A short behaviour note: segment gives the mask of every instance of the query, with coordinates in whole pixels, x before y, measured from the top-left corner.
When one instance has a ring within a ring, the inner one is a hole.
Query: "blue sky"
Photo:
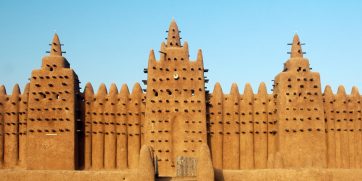
[[[284,1],[198,1],[190,0],[178,1],[162,0],[152,1],[95,1],[91,0],[77,1],[66,0],[58,1],[39,0],[35,1],[15,0],[9,1],[1,0],[0,6],[0,84],[6,85],[9,94],[13,85],[18,82],[23,87],[30,76],[32,70],[40,67],[41,61],[55,31],[59,34],[61,42],[66,45],[62,48],[67,52],[65,56],[80,78],[82,89],[88,80],[96,89],[102,81],[108,86],[114,82],[119,87],[126,82],[131,88],[134,83],[147,78],[142,69],[146,67],[150,49],[159,50],[160,44],[166,36],[165,32],[173,16],[178,23],[183,39],[189,42],[190,58],[195,59],[198,48],[203,50],[205,68],[209,69],[207,76],[210,80],[208,87],[211,91],[216,82],[221,82],[224,92],[229,92],[232,82],[239,84],[239,91],[243,90],[245,83],[251,82],[255,93],[260,82],[266,82],[270,93],[272,79],[283,69],[283,64],[290,56],[286,54],[290,47],[286,45],[292,41],[293,35],[297,32],[306,45],[303,47],[314,71],[320,72],[323,87],[329,83],[335,92],[340,84],[344,84],[348,92],[352,86],[358,86],[362,90],[362,1],[351,0],[337,1],[326,0]]]

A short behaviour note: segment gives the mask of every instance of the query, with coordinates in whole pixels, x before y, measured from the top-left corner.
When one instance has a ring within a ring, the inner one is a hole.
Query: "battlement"
[[[55,33],[48,56],[43,57],[41,68],[32,71],[30,81],[21,93],[19,86],[15,85],[11,94],[7,94],[5,87],[0,85],[0,169],[57,170],[122,171],[127,174],[122,178],[150,180],[160,177],[171,177],[213,180],[214,173],[235,175],[239,173],[232,170],[303,168],[324,169],[332,168],[357,169],[362,168],[362,98],[357,88],[353,86],[351,94],[347,94],[343,86],[339,87],[337,93],[333,93],[330,86],[326,86],[323,93],[319,73],[311,71],[308,59],[303,57],[302,47],[298,35],[294,36],[289,59],[285,63],[282,71],[274,79],[273,92],[267,93],[266,85],[262,82],[255,93],[249,83],[244,86],[244,91],[240,92],[237,84],[232,84],[229,93],[224,93],[220,84],[216,83],[211,94],[206,89],[207,78],[205,74],[208,70],[204,68],[202,51],[198,50],[196,60],[189,60],[188,42],[181,42],[180,32],[175,21],[171,21],[166,42],[161,42],[160,59],[156,60],[154,50],[150,51],[147,68],[143,70],[147,75],[147,80],[142,80],[146,87],[143,91],[139,83],[135,83],[131,91],[125,83],[119,88],[113,83],[107,88],[105,84],[101,84],[95,93],[91,82],[86,84],[83,92],[80,92],[78,77],[62,53],[59,37]]]

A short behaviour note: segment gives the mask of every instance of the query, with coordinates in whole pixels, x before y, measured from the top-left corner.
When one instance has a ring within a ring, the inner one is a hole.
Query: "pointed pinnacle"
[[[219,82],[217,82],[214,87],[212,94],[211,99],[214,100],[218,102],[222,102],[223,98],[223,91]]]
[[[203,58],[202,51],[200,48],[197,53],[197,61],[202,63],[203,65]]]
[[[85,88],[84,89],[84,93],[85,97],[93,97],[94,95],[94,90],[92,84],[89,82],[87,82]]]
[[[28,101],[30,88],[30,83],[27,83],[22,94],[21,95],[21,102],[25,103],[25,105]]]
[[[243,94],[246,95],[253,95],[253,93],[254,95],[253,90],[250,83],[246,83],[245,85]]]
[[[62,56],[61,44],[60,43],[58,35],[55,32],[53,39],[52,44],[51,42],[51,46],[50,55],[53,56]]]
[[[332,95],[333,95],[333,93],[332,89],[330,85],[326,85],[325,89],[324,90],[324,95],[326,96],[329,95],[327,96]]]
[[[20,88],[18,84],[15,84],[13,88],[12,96],[13,95],[19,96],[21,93]]]
[[[169,27],[167,41],[167,46],[170,47],[181,47],[180,37],[178,27],[175,20],[173,18],[172,20]]]
[[[296,33],[293,38],[293,41],[291,49],[291,56],[289,57],[294,58],[298,58],[296,57],[302,58],[303,56],[303,54],[300,41],[299,37]]]
[[[341,84],[338,88],[337,92],[337,96],[341,96],[345,97],[346,95],[345,87],[342,85]]]
[[[122,97],[126,97],[130,94],[127,84],[123,84],[119,93],[119,96]]]
[[[219,93],[223,94],[222,88],[220,83],[218,82],[217,82],[214,87],[213,92],[213,94]]]
[[[266,84],[263,82],[261,82],[258,89],[258,94],[261,95],[267,95],[267,91]]]
[[[132,92],[132,95],[139,95],[137,94],[141,95],[142,94],[142,90],[141,86],[138,82],[134,84]]]
[[[117,84],[112,83],[110,87],[109,94],[112,95],[117,95],[118,93],[118,89],[116,85]]]
[[[240,93],[239,92],[238,87],[236,83],[232,83],[232,85],[230,91],[230,95],[234,95],[239,96]]]
[[[104,83],[103,83],[99,86],[96,97],[98,98],[99,97],[105,97],[107,93],[107,89]]]
[[[25,86],[23,93],[24,95],[29,93],[30,87],[30,83],[27,83]]]
[[[13,88],[12,94],[10,98],[11,102],[14,103],[18,102],[19,98],[20,93],[21,94],[19,85],[17,84],[15,84]]]
[[[1,85],[0,88],[0,95],[6,95],[6,89],[4,85]]]
[[[360,96],[358,88],[355,86],[353,86],[351,91],[351,95],[357,97],[359,97]]]
[[[251,102],[254,100],[254,93],[250,83],[246,83],[244,87],[243,95],[241,96],[243,96],[243,100],[244,100],[250,103]]]
[[[155,62],[156,61],[155,54],[153,49],[151,49],[149,55],[149,62]]]

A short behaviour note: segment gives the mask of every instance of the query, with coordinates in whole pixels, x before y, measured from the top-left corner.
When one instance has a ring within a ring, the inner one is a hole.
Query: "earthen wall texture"
[[[87,83],[83,92],[80,92],[78,77],[62,54],[59,38],[56,34],[51,45],[50,55],[43,58],[41,68],[32,72],[29,82],[22,93],[18,85],[14,86],[11,94],[7,94],[4,86],[0,86],[0,168],[5,169],[52,170],[87,170],[90,174],[94,171],[133,170],[131,174],[139,178],[154,179],[156,175],[160,177],[192,177],[201,180],[209,180],[213,178],[219,178],[221,173],[231,180],[248,173],[237,172],[237,170],[303,168],[324,169],[360,169],[362,165],[362,113],[361,96],[355,86],[350,95],[341,85],[335,95],[328,85],[322,93],[319,73],[311,71],[308,59],[304,58],[299,36],[294,35],[291,51],[291,56],[284,65],[284,69],[275,77],[272,93],[268,93],[265,83],[261,83],[256,93],[248,83],[241,94],[236,83],[232,85],[229,93],[223,93],[220,83],[216,83],[211,94],[206,89],[206,80],[201,49],[197,55],[196,60],[189,60],[188,42],[181,43],[179,30],[174,20],[169,27],[167,41],[161,44],[160,53],[160,60],[156,60],[154,50],[150,52],[148,66],[144,71],[147,75],[147,80],[142,81],[148,89],[143,90],[140,84],[136,82],[131,91],[125,83],[119,90],[114,83],[108,88],[102,83],[95,93],[91,83]],[[12,173],[4,172],[11,179]]]

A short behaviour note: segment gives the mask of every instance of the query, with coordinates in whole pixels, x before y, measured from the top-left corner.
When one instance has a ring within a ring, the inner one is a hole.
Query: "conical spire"
[[[89,82],[87,82],[84,90],[84,93],[86,97],[89,97],[94,95],[94,90],[92,84]]]
[[[21,94],[19,85],[17,84],[15,84],[13,88],[13,90],[10,100],[11,98],[11,102],[16,103],[14,102],[18,102],[19,96]]]
[[[197,62],[198,62],[202,63],[200,64],[203,65],[203,59],[202,50],[200,49],[198,49],[197,58]]]
[[[219,105],[221,106],[222,105],[223,97],[224,96],[223,91],[219,82],[217,82],[214,87],[211,98],[210,102],[211,100],[212,104]]]
[[[28,101],[29,94],[30,88],[30,83],[27,83],[21,96],[22,99],[21,99],[23,103],[27,103]]]
[[[327,97],[333,97],[333,93],[332,89],[330,85],[326,85],[325,89],[324,90],[324,96]]]
[[[214,87],[213,92],[213,94],[223,94],[222,88],[219,82],[217,82]]]
[[[0,95],[6,95],[6,89],[4,85],[1,85],[0,88]]]
[[[186,41],[183,42],[183,48],[187,51],[185,52],[189,52],[189,49],[188,42]]]
[[[23,95],[27,95],[28,96],[30,89],[30,83],[27,83],[25,86],[24,90]]]
[[[230,95],[233,95],[238,96],[240,94],[238,88],[237,84],[236,83],[232,83],[232,85],[230,91]]]
[[[267,95],[267,91],[266,84],[263,82],[261,82],[258,89],[258,94],[261,95]]]
[[[19,85],[17,84],[15,84],[13,88],[13,90],[12,95],[16,94],[17,96],[21,94]]]
[[[119,93],[120,96],[122,97],[126,97],[130,94],[127,84],[123,84]]]
[[[132,94],[133,96],[138,95],[142,95],[142,89],[140,84],[139,83],[135,83],[133,87]]]
[[[97,96],[96,94],[97,99],[100,98],[104,98],[105,97],[107,93],[107,89],[104,83],[102,83],[99,87],[98,91],[97,92]]]
[[[62,56],[61,44],[60,43],[58,35],[55,32],[53,39],[52,44],[51,42],[51,46],[50,55],[53,56]]]
[[[172,20],[169,27],[167,41],[167,46],[170,47],[181,47],[180,37],[178,27],[175,20],[173,18]]]
[[[360,96],[358,88],[355,86],[353,86],[351,91],[351,95],[357,97],[359,97]]]
[[[346,95],[345,87],[342,85],[341,84],[338,88],[337,92],[337,96],[341,96],[345,97]]]
[[[291,49],[291,54],[290,52],[291,56],[289,57],[293,58],[297,58],[298,57],[302,58],[303,56],[303,54],[300,41],[299,38],[299,37],[296,33],[293,38],[293,41]]]
[[[156,62],[155,53],[154,55],[154,51],[155,50],[151,49],[149,55],[149,63],[154,62]]]
[[[111,105],[115,105],[117,102],[118,89],[116,85],[117,84],[112,83],[110,87],[108,97],[109,97],[109,101]]]
[[[109,94],[112,96],[114,96],[118,94],[118,90],[116,84],[112,83],[110,87],[110,88]]]
[[[244,89],[244,93],[242,94],[249,96],[254,94],[253,91],[253,90],[250,83],[246,83]]]

